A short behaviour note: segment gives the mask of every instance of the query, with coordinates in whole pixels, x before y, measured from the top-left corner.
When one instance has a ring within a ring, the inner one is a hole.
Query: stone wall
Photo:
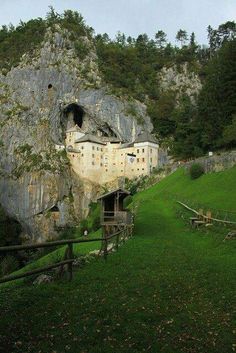
[[[205,173],[216,172],[218,172],[231,168],[236,165],[236,151],[230,151],[232,152],[227,152],[219,154],[213,154],[213,156],[206,157],[202,157],[192,161],[186,163],[186,168],[188,168],[194,163],[198,163],[202,165],[204,167]]]

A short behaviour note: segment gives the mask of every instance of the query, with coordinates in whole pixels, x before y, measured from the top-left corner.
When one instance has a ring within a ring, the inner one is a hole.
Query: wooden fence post
[[[69,243],[68,246],[68,250],[67,255],[68,259],[73,259],[73,243]],[[69,263],[68,266],[69,281],[73,280],[72,279],[73,273],[73,264],[71,263]]]
[[[107,231],[106,227],[104,227],[104,236],[103,234],[104,242],[104,248],[103,253],[105,262],[107,260],[108,252],[108,241],[107,237],[108,229]]]
[[[118,232],[116,236],[116,246],[115,244],[116,252],[118,250],[119,246],[119,239],[120,233]]]

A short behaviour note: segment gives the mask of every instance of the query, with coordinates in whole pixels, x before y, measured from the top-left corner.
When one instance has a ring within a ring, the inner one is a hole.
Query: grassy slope
[[[205,233],[190,230],[180,218],[176,217],[176,205],[170,198],[166,198],[166,192],[179,193],[188,198],[194,197],[201,203],[207,202],[217,208],[225,208],[234,210],[236,172],[236,168],[226,172],[204,176],[199,180],[191,181],[179,171],[152,188],[136,196],[141,202],[136,222],[135,237],[130,240],[116,253],[109,257],[107,264],[100,259],[89,264],[75,274],[72,283],[65,282],[37,287],[25,286],[1,290],[0,295],[1,314],[0,329],[0,352],[44,352],[103,353],[164,352],[168,353],[197,352],[206,353],[231,352],[233,342],[236,262],[234,242],[224,242],[213,233]]]

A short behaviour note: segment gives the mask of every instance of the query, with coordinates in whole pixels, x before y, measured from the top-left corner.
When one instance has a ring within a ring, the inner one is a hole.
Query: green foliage
[[[232,147],[236,147],[236,116],[235,114],[232,120],[232,124],[225,127],[223,131],[223,144]]]
[[[60,240],[61,238],[61,240],[70,239],[74,239],[76,236],[76,231],[74,227],[67,227],[61,231],[58,239]]]
[[[90,230],[94,231],[94,232],[98,230],[101,226],[100,221],[100,216],[101,208],[99,203],[91,203],[90,206],[90,210],[88,219],[89,225]]]
[[[97,217],[93,219],[92,225],[92,229],[94,232],[101,228],[101,225],[100,216],[97,216]]]
[[[74,43],[75,49],[78,56],[81,60],[84,60],[86,56],[87,56],[89,52],[89,48],[87,47],[86,46],[84,42],[77,40]]]
[[[181,29],[177,32],[176,36],[176,40],[180,42],[181,44],[182,47],[186,42],[188,40],[188,36],[186,31]]]
[[[138,191],[143,189],[148,178],[148,176],[142,176],[134,179],[130,179],[126,178],[125,181],[125,189],[129,191],[131,195],[131,196],[135,195]]]
[[[124,207],[127,208],[133,201],[133,197],[130,195],[128,195],[124,200]]]
[[[19,264],[17,258],[13,256],[9,255],[3,258],[0,263],[0,276],[2,276],[2,277],[7,275],[14,271],[15,271],[19,268]]]
[[[80,223],[80,231],[81,235],[83,235],[85,230],[88,230],[89,232],[89,224],[87,219],[83,219]]]
[[[8,26],[3,26],[0,31],[0,69],[6,69],[7,71],[11,69],[11,67],[15,66],[19,63],[20,59],[24,53],[31,52],[38,46],[39,46],[43,39],[46,31],[46,23],[43,19],[39,18],[37,19],[31,20],[26,23],[21,21],[19,25],[15,27],[11,25],[7,27]]]
[[[236,39],[225,44],[210,61],[206,69],[207,76],[202,90],[199,97],[198,104],[199,114],[195,125],[201,135],[200,146],[206,151],[210,149],[213,150],[224,146],[227,141],[227,137],[225,134],[226,142],[222,138],[224,130],[227,131],[227,126],[232,124],[232,118],[235,113],[236,115],[236,91],[235,86],[236,64]]]
[[[162,137],[166,137],[173,134],[175,130],[176,126],[176,123],[174,119],[172,119],[172,113],[175,108],[176,104],[176,93],[172,91],[163,91],[160,95],[158,101],[151,101],[148,106],[148,112],[152,118],[153,123],[155,128],[155,132],[159,133]]]
[[[19,25],[15,27],[13,25],[3,26],[0,30],[0,70],[3,69],[4,74],[11,69],[11,67],[18,65],[23,54],[27,53],[32,54],[33,51],[40,46],[44,38],[46,31],[50,26],[54,32],[55,25],[59,25],[70,32],[71,40],[75,42],[76,50],[80,58],[85,57],[87,48],[79,41],[78,37],[85,36],[92,38],[93,30],[92,28],[87,26],[84,21],[82,15],[75,11],[67,10],[62,14],[58,14],[51,6],[46,18],[46,19],[39,18],[24,22],[21,21]]]
[[[200,177],[200,176],[204,174],[204,169],[202,165],[197,163],[193,163],[191,166],[189,171],[191,179],[196,179]]]

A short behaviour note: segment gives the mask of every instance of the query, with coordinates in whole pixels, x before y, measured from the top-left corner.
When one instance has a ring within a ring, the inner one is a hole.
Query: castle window
[[[84,149],[83,145],[81,148],[82,149]]]
[[[97,147],[97,151],[99,151],[99,147]]]
[[[92,165],[95,165],[95,162],[93,160]]]
[[[152,153],[152,149],[150,149],[150,153]]]
[[[143,148],[142,150],[143,154],[145,150]]]
[[[142,158],[142,162],[145,162],[145,158]]]
[[[93,159],[95,156],[93,153],[92,155]]]
[[[150,158],[150,162],[152,163],[152,158]]]
[[[144,171],[144,168],[141,169]]]
[[[85,154],[81,154],[82,158],[84,155]]]
[[[48,87],[48,89],[51,89],[52,88],[52,84],[49,84]]]
[[[139,168],[136,170],[139,171]]]
[[[120,171],[123,172],[123,170]]]
[[[139,149],[137,149],[137,153],[139,153]]]
[[[108,169],[106,169],[106,172],[108,172]]]
[[[103,165],[101,162],[100,164],[101,168]]]
[[[103,152],[103,148],[101,148],[101,152]]]
[[[139,158],[137,158],[137,163],[139,163]]]
[[[92,150],[96,149],[94,148],[96,147],[92,146]]]

